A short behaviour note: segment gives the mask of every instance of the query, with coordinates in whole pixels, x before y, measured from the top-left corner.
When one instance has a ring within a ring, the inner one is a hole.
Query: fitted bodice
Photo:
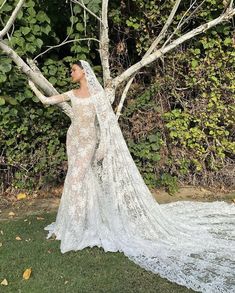
[[[92,96],[84,98],[75,96],[72,90],[70,94],[71,99],[71,103],[73,112],[73,117],[71,127],[76,131],[76,135],[80,137],[95,136],[96,132],[96,128],[95,124],[96,120],[96,112]]]

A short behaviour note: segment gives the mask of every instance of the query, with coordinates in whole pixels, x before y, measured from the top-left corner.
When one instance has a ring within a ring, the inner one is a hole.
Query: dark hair
[[[84,69],[80,60],[78,60],[78,61],[73,64],[79,65],[78,66],[82,69]]]

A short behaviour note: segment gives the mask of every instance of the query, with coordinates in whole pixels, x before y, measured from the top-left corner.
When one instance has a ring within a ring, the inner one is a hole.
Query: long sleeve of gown
[[[66,93],[56,95],[49,97],[42,96],[41,98],[39,97],[43,104],[50,105],[52,105],[68,101],[70,100],[70,96],[69,93],[71,92],[64,92]]]
[[[47,97],[42,94],[31,80],[29,80],[29,85],[35,94],[40,100],[43,104],[52,105],[62,103],[70,100],[70,97],[71,91],[68,91],[62,94],[52,95],[54,96],[48,97]],[[71,116],[71,113],[69,113],[69,116]],[[71,112],[70,110],[69,108],[69,112]]]
[[[69,116],[71,120],[73,117],[73,113],[72,109],[70,105],[65,102],[69,100],[70,100],[71,91],[66,92],[62,94],[58,94],[50,97],[45,97],[38,89],[30,79],[29,81],[29,85],[35,94],[43,104],[51,105],[58,104],[62,104],[60,105],[65,114]]]

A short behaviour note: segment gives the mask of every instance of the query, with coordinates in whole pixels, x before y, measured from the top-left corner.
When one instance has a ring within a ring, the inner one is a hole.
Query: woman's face
[[[85,74],[83,69],[78,65],[77,64],[73,64],[71,68],[71,77],[73,82],[78,82],[83,78]]]

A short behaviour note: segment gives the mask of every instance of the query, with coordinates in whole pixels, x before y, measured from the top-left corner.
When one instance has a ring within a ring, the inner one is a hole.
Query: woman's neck
[[[79,83],[80,85],[80,90],[83,91],[88,91],[88,88],[86,79],[82,79],[82,81],[81,79]]]

